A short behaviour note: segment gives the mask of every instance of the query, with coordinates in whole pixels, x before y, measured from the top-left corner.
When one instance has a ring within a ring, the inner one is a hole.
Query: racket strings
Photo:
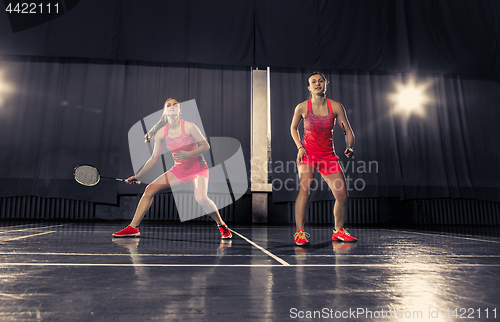
[[[74,174],[75,180],[84,185],[94,185],[98,183],[100,179],[99,171],[95,168],[90,166],[81,166],[77,168],[76,168],[74,172]]]

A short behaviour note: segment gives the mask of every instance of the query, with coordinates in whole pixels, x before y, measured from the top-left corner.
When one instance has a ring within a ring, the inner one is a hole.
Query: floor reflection
[[[339,254],[339,255],[343,254],[347,254],[351,252],[356,246],[356,244],[354,243],[343,243],[335,241],[332,241],[332,246],[334,254]]]
[[[365,313],[357,317],[343,320],[376,321],[391,312],[392,318],[404,321],[448,321],[455,308],[475,308],[474,320],[480,320],[478,313],[490,312],[497,307],[500,296],[500,240],[493,237],[462,236],[458,234],[369,228],[349,229],[359,240],[356,244],[331,242],[331,230],[319,226],[310,228],[311,243],[310,247],[294,247],[291,241],[295,227],[275,227],[255,226],[231,228],[290,265],[284,264],[237,235],[231,240],[222,240],[214,225],[172,224],[149,224],[141,228],[142,238],[111,239],[111,233],[121,228],[121,224],[85,223],[70,224],[51,223],[43,225],[13,226],[4,227],[3,235],[11,237],[33,236],[0,243],[0,266],[2,270],[0,289],[0,315],[10,321],[36,320],[87,321],[133,320],[226,321],[282,321],[291,319],[290,310],[326,310],[333,315],[351,311]],[[56,233],[36,235],[50,230]]]

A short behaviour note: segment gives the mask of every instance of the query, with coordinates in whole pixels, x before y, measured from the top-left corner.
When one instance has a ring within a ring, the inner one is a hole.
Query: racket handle
[[[128,183],[129,182],[134,182],[134,184],[141,184],[141,181],[137,180],[135,180],[129,181],[125,179],[122,179],[120,180]]]
[[[120,178],[116,178],[108,177],[101,176],[100,178],[103,178],[113,180],[113,179],[117,181],[126,182],[126,183],[130,181],[127,181],[127,179]],[[138,183],[136,184],[141,184],[141,182],[137,180],[132,181]]]

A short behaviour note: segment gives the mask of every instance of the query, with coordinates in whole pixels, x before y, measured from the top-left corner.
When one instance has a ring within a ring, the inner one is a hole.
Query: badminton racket
[[[105,179],[109,179],[119,181],[127,181],[126,179],[116,178],[105,177],[101,176],[97,168],[93,166],[89,165],[81,165],[74,168],[73,174],[76,181],[81,184],[87,186],[94,186],[99,183],[101,178]],[[140,184],[140,181],[136,181],[134,182]]]

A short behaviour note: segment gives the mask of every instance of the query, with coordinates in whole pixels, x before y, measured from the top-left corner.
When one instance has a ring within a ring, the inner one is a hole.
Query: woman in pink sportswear
[[[300,186],[295,206],[296,232],[294,236],[294,245],[303,246],[310,244],[306,237],[310,237],[304,230],[305,215],[309,205],[310,187],[311,183],[314,179],[315,174],[318,170],[333,193],[335,200],[334,212],[335,224],[332,237],[332,241],[357,242],[356,238],[352,237],[343,227],[346,210],[348,194],[345,178],[337,157],[333,148],[333,133],[335,122],[344,127],[346,133],[348,145],[344,153],[348,157],[352,156],[355,138],[347,117],[344,107],[338,102],[325,98],[328,82],[323,74],[315,72],[308,79],[308,89],[311,94],[311,99],[301,102],[296,106],[291,125],[291,135],[297,147],[297,163],[299,175]],[[304,123],[304,135],[301,141],[298,127],[302,119]]]
[[[221,218],[217,208],[213,201],[207,197],[209,173],[208,167],[202,154],[211,148],[197,126],[193,123],[180,119],[181,112],[180,103],[176,98],[169,98],[165,103],[161,120],[146,134],[146,142],[154,137],[154,147],[153,154],[138,174],[127,179],[126,183],[133,184],[154,167],[158,161],[164,144],[172,153],[175,164],[170,170],[160,176],[147,186],[141,198],[131,223],[123,229],[113,234],[114,237],[140,237],[138,226],[151,205],[155,195],[174,186],[187,183],[192,181],[194,185],[194,195],[196,200],[209,215],[216,221],[223,239],[231,238],[232,234],[227,226]]]

